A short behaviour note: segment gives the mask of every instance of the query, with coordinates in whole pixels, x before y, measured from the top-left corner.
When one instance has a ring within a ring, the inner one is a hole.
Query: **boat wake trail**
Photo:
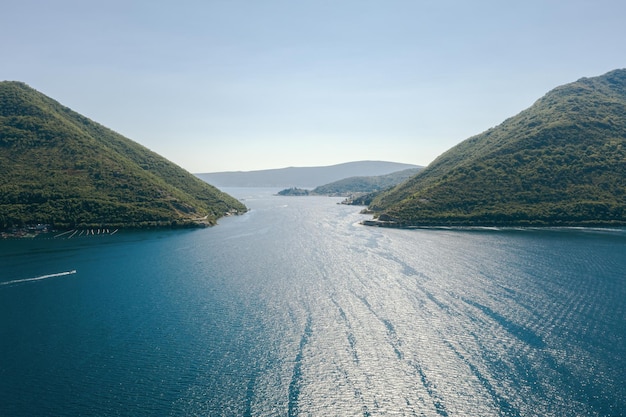
[[[76,274],[77,270],[73,270],[69,271],[63,272],[58,273],[50,274],[32,278],[21,279],[3,282],[0,282],[0,286],[12,285],[17,284],[34,281],[37,281],[51,278]]]
[[[307,320],[303,334],[302,334],[298,353],[295,358],[292,379],[289,386],[289,391],[288,414],[289,417],[296,416],[299,414],[299,405],[298,403],[302,380],[302,363],[304,354],[304,350],[312,333],[312,328],[311,317],[309,316]]]

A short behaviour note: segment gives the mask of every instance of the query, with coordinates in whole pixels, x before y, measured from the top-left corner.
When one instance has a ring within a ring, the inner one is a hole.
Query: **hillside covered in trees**
[[[372,176],[356,176],[343,179],[326,184],[318,186],[311,190],[294,187],[280,191],[278,195],[290,196],[309,195],[340,196],[351,197],[383,190],[396,185],[406,180],[419,172],[423,167],[419,167],[393,172],[389,174]]]
[[[455,225],[526,225],[551,226],[626,225],[626,70],[620,69],[595,78],[584,78],[552,90],[530,107],[496,127],[466,140],[444,153],[413,178],[389,191],[379,194],[369,206],[382,225],[404,226]]]
[[[225,214],[246,212],[246,207],[235,199],[146,148],[75,112],[20,82],[0,82],[0,229],[43,223],[59,228],[110,226],[123,227],[212,225]]]

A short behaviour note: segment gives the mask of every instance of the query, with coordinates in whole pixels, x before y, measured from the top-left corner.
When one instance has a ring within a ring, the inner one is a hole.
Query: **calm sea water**
[[[120,233],[112,236],[0,241],[0,416],[588,416],[622,416],[626,414],[626,230],[394,230],[359,226],[358,208],[336,204],[338,199],[318,197],[274,197],[269,190],[231,189],[253,210],[245,216],[223,219],[218,227],[195,231]]]

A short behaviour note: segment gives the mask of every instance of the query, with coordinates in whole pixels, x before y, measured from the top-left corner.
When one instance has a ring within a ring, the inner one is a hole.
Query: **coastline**
[[[622,222],[603,222],[595,220],[587,222],[569,223],[562,222],[558,223],[536,222],[512,223],[490,223],[486,222],[450,223],[434,223],[415,224],[391,220],[382,220],[371,219],[359,221],[362,226],[402,229],[432,229],[455,230],[567,230],[587,230],[626,231],[626,223]]]
[[[114,235],[120,231],[161,230],[191,229],[198,228],[205,228],[217,225],[208,222],[191,222],[193,223],[175,224],[160,224],[125,226],[116,225],[112,226],[88,226],[72,228],[55,228],[45,224],[46,227],[27,226],[0,231],[0,239],[31,239],[42,238],[67,239],[80,237],[97,236],[109,236]]]

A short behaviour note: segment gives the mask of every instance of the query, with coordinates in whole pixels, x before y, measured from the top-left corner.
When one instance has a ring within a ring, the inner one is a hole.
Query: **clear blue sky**
[[[3,4],[0,14],[0,80],[20,80],[80,113],[152,149],[190,171],[203,172],[325,165],[357,160],[384,160],[425,165],[450,147],[513,116],[558,85],[625,67],[626,3],[621,0],[504,1],[396,0],[255,0],[157,1],[22,0]]]

